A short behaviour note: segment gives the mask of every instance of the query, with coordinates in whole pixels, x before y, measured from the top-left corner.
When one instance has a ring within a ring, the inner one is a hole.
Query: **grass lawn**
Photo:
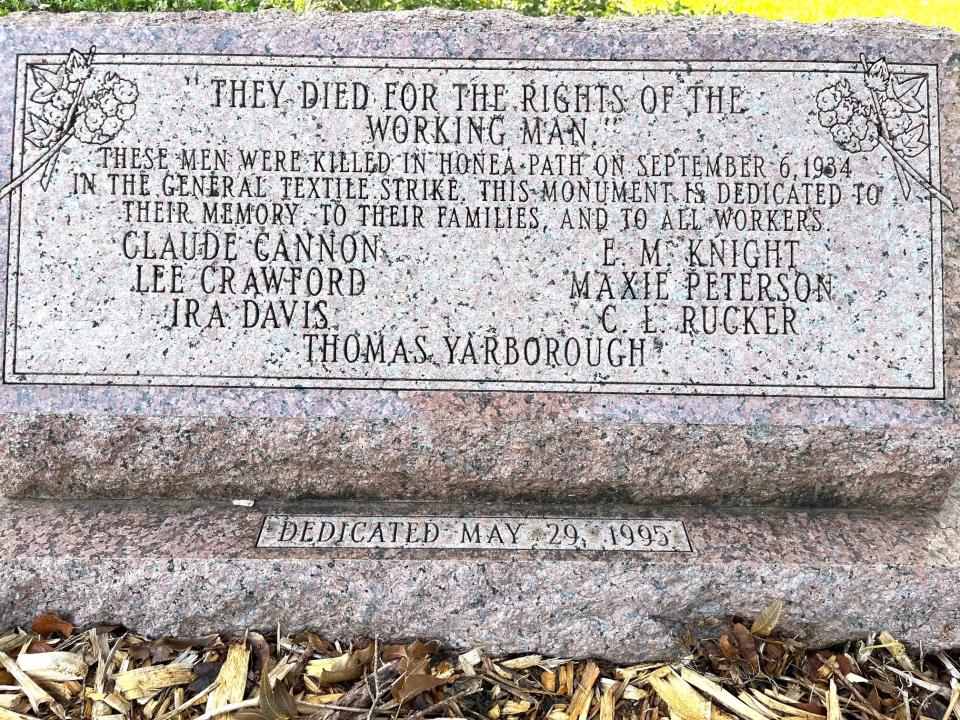
[[[85,10],[96,11],[170,11],[196,9],[207,10],[253,11],[261,9],[278,8],[296,11],[323,10],[348,11],[405,10],[428,6],[462,10],[473,10],[497,8],[510,9],[529,15],[576,14],[592,16],[611,16],[628,13],[707,14],[741,12],[775,19],[784,18],[805,21],[820,21],[843,17],[899,17],[926,24],[948,26],[960,30],[960,0],[0,0],[0,15],[16,11],[43,10],[62,12]]]
[[[262,9],[278,8],[300,12],[314,10],[352,11],[407,10],[428,6],[459,10],[508,9],[531,15],[571,14],[593,16],[616,16],[628,11],[616,0],[0,0],[0,15],[10,12],[28,10],[46,10],[56,12],[82,11],[169,11],[197,9],[202,10],[254,11]],[[681,0],[671,0],[667,4],[659,3],[661,12],[692,14],[693,10]]]

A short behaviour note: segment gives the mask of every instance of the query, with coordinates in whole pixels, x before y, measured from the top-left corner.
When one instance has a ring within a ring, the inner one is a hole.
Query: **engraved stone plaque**
[[[491,516],[475,517],[422,516],[268,515],[264,520],[257,543],[260,548],[297,548],[318,549],[333,548],[469,550],[618,551],[656,553],[689,552],[693,549],[682,521],[667,519]]]
[[[422,15],[288,17],[267,15],[152,16],[101,27],[100,16],[20,16],[0,20],[0,266],[4,326],[0,399],[0,486],[13,497],[133,498],[638,504],[658,515],[663,504],[908,508],[940,506],[960,468],[957,386],[958,255],[956,249],[957,54],[953,35],[878,24],[862,34],[771,25],[714,32],[716,20],[533,23],[507,15]]]
[[[20,54],[17,62],[4,382],[44,384],[649,393],[931,398],[944,397],[941,211],[953,203],[940,187],[938,84],[935,65],[890,63],[878,57],[823,62],[654,60],[606,61],[117,54],[80,49],[67,54]]]

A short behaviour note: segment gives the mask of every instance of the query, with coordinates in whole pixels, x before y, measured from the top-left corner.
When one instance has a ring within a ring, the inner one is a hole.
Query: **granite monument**
[[[941,592],[958,579],[957,504],[949,494],[958,469],[957,378],[958,37],[950,32],[883,21],[805,27],[739,18],[530,19],[502,12],[466,14],[423,11],[388,15],[13,15],[0,21],[0,114],[4,295],[0,548],[3,622],[48,609],[165,633],[284,622],[346,632],[442,636],[455,644],[626,657],[667,653],[672,623],[758,609],[777,596],[787,599],[784,619],[820,642],[883,627],[927,645],[960,639],[960,607]]]

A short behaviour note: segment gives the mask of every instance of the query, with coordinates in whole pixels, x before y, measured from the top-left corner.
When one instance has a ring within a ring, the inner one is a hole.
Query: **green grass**
[[[79,11],[107,12],[112,11],[144,11],[223,10],[246,12],[275,8],[301,12],[313,10],[325,10],[343,12],[359,12],[418,9],[424,6],[458,10],[509,9],[526,15],[537,16],[561,14],[597,17],[609,17],[625,14],[621,0],[0,0],[0,16],[11,12],[24,11],[72,12]],[[687,15],[695,13],[681,0],[675,0],[665,11],[677,15]]]
[[[621,15],[623,11],[617,0],[0,0],[0,16],[11,12],[44,10],[54,12],[93,11],[144,11],[225,10],[245,12],[274,8],[297,11],[322,10],[358,12],[389,10],[408,10],[427,6],[458,10],[509,9],[528,15],[544,15],[563,14],[602,17]],[[675,13],[682,14],[688,12],[682,2],[677,1]]]

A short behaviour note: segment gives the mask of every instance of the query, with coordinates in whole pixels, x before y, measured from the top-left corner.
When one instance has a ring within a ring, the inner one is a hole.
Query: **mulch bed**
[[[940,652],[920,658],[887,633],[829,650],[813,650],[776,629],[783,603],[774,603],[750,624],[738,617],[718,626],[710,640],[684,635],[690,651],[673,662],[621,666],[598,660],[550,658],[537,655],[492,658],[479,649],[463,652],[420,641],[400,646],[365,637],[337,643],[312,632],[268,637],[252,631],[241,637],[145,638],[113,625],[81,629],[54,615],[41,616],[30,629],[13,629],[0,636],[0,720],[75,718],[173,720],[366,720],[448,718],[475,720],[728,720],[811,720],[853,718],[910,720],[960,718],[960,661],[955,653]]]

